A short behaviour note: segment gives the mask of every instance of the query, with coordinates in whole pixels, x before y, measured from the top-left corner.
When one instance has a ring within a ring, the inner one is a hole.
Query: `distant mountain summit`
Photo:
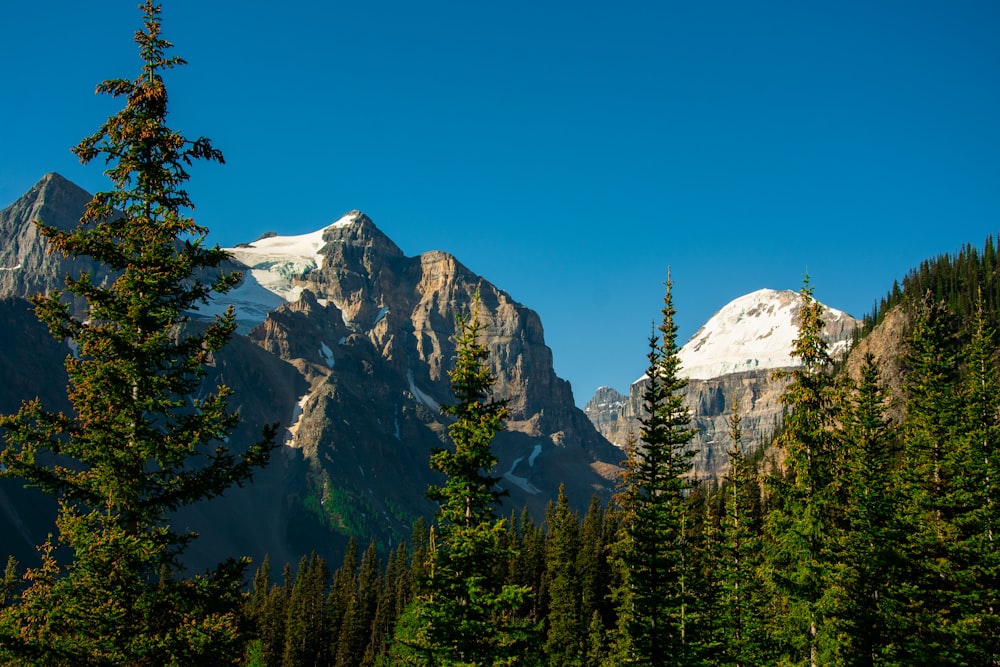
[[[46,291],[54,286],[60,288],[64,286],[62,278],[68,270],[78,273],[83,270],[93,270],[97,268],[88,260],[67,260],[53,261],[48,254],[48,243],[39,234],[35,222],[39,220],[64,230],[74,227],[78,222],[91,195],[55,172],[46,175],[14,203],[0,211],[0,296],[27,296]]]
[[[691,379],[710,379],[738,372],[783,368],[796,366],[797,362],[791,355],[793,343],[798,334],[798,323],[802,300],[797,292],[786,290],[761,289],[731,301],[708,320],[680,350],[681,374]],[[846,351],[852,332],[859,322],[841,311],[827,307],[824,314],[826,326],[824,333],[833,356]]]
[[[780,426],[785,409],[779,398],[788,380],[775,378],[775,370],[797,367],[799,361],[790,355],[797,335],[802,298],[796,291],[761,289],[733,300],[718,311],[679,350],[680,374],[690,379],[684,393],[697,433],[691,445],[698,452],[693,460],[694,473],[700,478],[719,478],[729,468],[725,451],[731,447],[728,431],[728,421],[736,405],[740,413],[744,450],[751,451],[767,443]],[[643,408],[642,395],[646,380],[644,375],[631,385],[628,397],[602,387],[585,407],[585,412],[601,433],[616,445],[623,446],[631,433],[637,438],[640,431],[639,416]],[[834,358],[846,352],[859,321],[839,310],[824,307],[824,337]]]

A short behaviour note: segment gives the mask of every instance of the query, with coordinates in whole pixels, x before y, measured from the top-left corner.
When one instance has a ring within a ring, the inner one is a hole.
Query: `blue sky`
[[[228,163],[196,167],[190,185],[198,219],[222,246],[252,240],[268,229],[289,235],[319,229],[353,208],[362,210],[409,255],[445,249],[541,315],[558,374],[570,381],[581,406],[602,383],[623,390],[644,371],[647,336],[660,308],[668,264],[672,269],[682,340],[731,299],[761,287],[797,289],[808,270],[820,301],[860,316],[918,261],[1000,232],[1000,2],[979,2],[737,2],[443,1],[285,2],[170,0],[164,3],[164,35],[190,64],[170,75],[171,123],[189,136],[210,136]],[[137,0],[55,1],[44,3],[7,2],[0,11],[0,90],[0,207],[10,203],[48,171],[58,171],[92,192],[107,185],[98,164],[82,167],[68,150],[118,108],[114,100],[92,95],[100,79],[136,76],[139,64],[131,36],[140,23]]]

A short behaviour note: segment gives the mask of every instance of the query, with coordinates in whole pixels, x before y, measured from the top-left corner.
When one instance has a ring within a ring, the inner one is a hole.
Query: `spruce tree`
[[[455,368],[449,373],[456,402],[441,409],[455,418],[448,430],[455,447],[435,450],[431,457],[431,468],[446,475],[445,485],[431,487],[427,496],[439,502],[435,531],[431,535],[427,572],[417,595],[400,620],[390,658],[394,665],[420,665],[481,667],[517,664],[526,647],[527,629],[519,625],[514,615],[528,593],[527,587],[505,584],[498,572],[511,555],[504,547],[506,525],[494,513],[502,494],[491,472],[498,461],[490,448],[494,436],[503,428],[508,412],[505,401],[491,398],[495,378],[487,364],[488,352],[481,340],[484,328],[479,319],[480,298],[477,291],[470,316],[458,318]]]
[[[36,312],[56,338],[72,340],[76,353],[66,359],[72,414],[53,413],[36,400],[25,402],[18,413],[0,419],[8,443],[0,456],[5,476],[18,476],[58,498],[57,539],[41,547],[42,564],[25,575],[30,583],[18,601],[0,614],[0,656],[21,665],[100,664],[159,665],[228,664],[242,655],[238,619],[244,564],[230,560],[208,574],[187,578],[179,559],[193,535],[169,527],[171,512],[250,480],[253,469],[267,462],[273,443],[273,428],[239,456],[224,446],[238,419],[227,410],[228,388],[203,388],[204,368],[236,329],[232,310],[200,332],[187,325],[188,312],[236,284],[237,276],[217,271],[227,253],[204,243],[207,231],[186,214],[193,206],[185,189],[188,165],[198,160],[222,162],[222,156],[205,137],[191,141],[166,125],[168,96],[162,75],[184,61],[167,53],[172,45],[161,37],[160,7],[147,0],[144,27],[135,34],[143,67],[135,80],[118,79],[101,82],[97,92],[125,98],[125,106],[73,150],[84,164],[102,157],[113,189],[94,195],[77,227],[66,232],[40,222],[39,229],[54,251],[72,258],[86,256],[106,266],[113,278],[103,283],[92,275],[66,276],[67,290],[34,298]],[[74,316],[69,296],[86,302],[84,316]]]
[[[615,546],[616,559],[622,572],[622,581],[615,593],[619,624],[617,636],[616,660],[622,664],[651,666],[668,665],[690,665],[691,648],[686,638],[690,598],[690,546],[687,541],[685,494],[692,484],[685,476],[690,472],[693,451],[688,448],[695,432],[691,427],[691,417],[680,393],[688,381],[681,375],[672,292],[673,282],[667,277],[661,325],[650,339],[639,444],[629,449],[623,483],[617,498],[621,511],[621,535]]]
[[[842,534],[835,579],[840,593],[833,614],[839,637],[841,663],[847,665],[888,665],[895,650],[894,627],[897,604],[895,598],[900,580],[901,544],[905,537],[900,533],[899,516],[900,495],[895,484],[895,471],[898,464],[898,449],[895,435],[885,415],[885,396],[874,357],[870,352],[864,356],[859,378],[850,394],[843,396],[845,406],[840,443],[846,463],[844,474],[847,483],[848,495],[845,509],[846,523]]]
[[[546,575],[549,599],[547,619],[547,634],[545,647],[546,665],[553,667],[569,667],[581,665],[584,657],[586,633],[590,617],[582,613],[581,601],[582,595],[580,575],[577,570],[577,559],[580,548],[580,529],[578,516],[570,507],[562,484],[556,504],[550,507],[547,523]]]
[[[764,571],[779,613],[775,615],[773,633],[780,645],[781,660],[787,664],[816,666],[825,663],[834,644],[825,625],[825,614],[831,563],[829,546],[833,537],[835,508],[830,497],[834,468],[834,455],[830,403],[832,386],[828,348],[823,337],[823,306],[811,296],[813,291],[807,277],[800,292],[802,300],[797,338],[793,342],[792,356],[801,364],[789,373],[791,380],[781,396],[787,412],[778,442],[784,450],[784,471],[768,479],[773,507],[767,516],[765,526],[768,539]]]
[[[957,322],[949,308],[927,293],[916,314],[914,326],[907,340],[905,388],[907,402],[903,454],[898,483],[904,491],[904,556],[907,569],[901,583],[901,597],[905,605],[899,610],[900,636],[900,659],[905,662],[928,664],[960,664],[970,647],[960,637],[968,629],[963,620],[962,592],[964,588],[965,555],[958,523],[968,508],[960,481],[968,464],[968,439],[962,436],[963,420],[961,382],[958,363],[960,352]]]
[[[765,655],[763,637],[765,625],[761,586],[758,577],[761,549],[760,489],[756,472],[743,451],[741,416],[735,404],[728,422],[732,448],[727,451],[730,468],[720,492],[723,500],[723,513],[720,520],[719,539],[721,547],[714,568],[720,589],[718,602],[720,613],[719,625],[721,648],[725,663],[740,667],[761,664]]]
[[[993,330],[988,322],[983,293],[979,288],[973,317],[970,323],[971,335],[965,354],[968,369],[963,393],[964,399],[968,461],[966,473],[960,477],[970,509],[960,524],[974,575],[970,598],[967,603],[970,609],[970,620],[975,628],[966,638],[983,656],[990,655],[995,659],[1000,652],[995,646],[1000,627],[1000,530],[998,509],[1000,505],[1000,387]],[[986,248],[993,248],[991,239]]]

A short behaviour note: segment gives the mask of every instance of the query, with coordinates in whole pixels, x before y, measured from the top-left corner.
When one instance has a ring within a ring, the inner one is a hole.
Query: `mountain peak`
[[[802,302],[800,294],[790,290],[760,289],[731,301],[710,318],[680,350],[681,374],[693,379],[707,379],[737,372],[797,366],[799,362],[791,356],[793,342],[798,334],[798,320]],[[833,345],[830,352],[837,353],[843,346],[843,329],[852,327],[855,321],[847,313],[824,306],[824,320],[827,324],[824,334]]]

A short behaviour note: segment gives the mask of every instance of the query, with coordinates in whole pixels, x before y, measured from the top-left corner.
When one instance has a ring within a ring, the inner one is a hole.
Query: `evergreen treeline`
[[[895,281],[891,290],[874,305],[871,313],[865,316],[858,336],[865,335],[884,319],[887,312],[905,300],[914,305],[929,292],[935,300],[944,302],[953,313],[964,319],[971,318],[977,306],[977,293],[981,290],[985,309],[992,323],[996,324],[1000,309],[1000,280],[998,276],[998,249],[996,240],[991,234],[986,240],[981,251],[971,244],[964,244],[957,254],[942,254],[935,258],[922,261],[919,266],[910,270],[901,282]]]
[[[899,392],[908,409],[902,423],[889,422],[885,411],[888,394],[875,359],[867,355],[857,378],[835,373],[822,335],[822,308],[805,285],[800,329],[794,352],[802,365],[788,373],[786,422],[776,441],[782,465],[764,470],[744,455],[738,409],[730,422],[730,471],[721,485],[710,489],[689,479],[690,416],[676,398],[684,379],[678,377],[669,281],[662,326],[652,338],[642,433],[628,449],[627,472],[616,500],[608,507],[595,499],[581,518],[560,494],[539,526],[525,512],[490,525],[504,527],[500,549],[507,561],[483,560],[484,571],[466,573],[527,593],[493,617],[496,624],[523,631],[515,660],[443,660],[430,643],[425,656],[401,663],[392,659],[392,622],[419,595],[432,604],[448,592],[430,588],[434,530],[418,524],[412,547],[401,547],[384,563],[371,547],[360,563],[353,548],[332,579],[319,559],[302,560],[294,577],[286,570],[283,584],[272,584],[259,572],[247,609],[257,636],[253,665],[484,665],[493,664],[593,666],[654,665],[998,665],[1000,621],[1000,555],[996,542],[1000,403],[995,347],[981,300],[967,323],[930,296],[914,312],[914,328],[905,343],[906,379]],[[293,657],[304,636],[315,642],[306,659]],[[347,611],[361,606],[361,631]],[[312,604],[295,603],[308,588]]]
[[[626,446],[622,484],[609,507],[595,499],[580,518],[561,492],[539,524],[525,512],[500,518],[491,441],[506,419],[506,401],[495,396],[477,308],[458,322],[449,447],[430,453],[430,464],[446,481],[428,492],[440,505],[432,523],[417,522],[411,543],[384,555],[352,544],[335,572],[315,553],[274,577],[265,561],[247,593],[241,589],[246,561],[227,561],[211,572],[189,578],[179,563],[192,535],[171,530],[170,512],[248,480],[273,447],[273,428],[240,456],[223,446],[236,421],[226,410],[227,388],[202,394],[203,367],[235,329],[232,310],[200,334],[182,337],[190,307],[235,284],[231,274],[203,284],[194,277],[224,260],[223,251],[202,246],[206,230],[187,217],[186,164],[222,158],[206,139],[190,141],[165,126],[167,96],[161,73],[183,62],[165,55],[171,45],[160,37],[159,6],[145,2],[145,27],[136,34],[144,67],[138,79],[105,81],[99,90],[128,99],[125,107],[76,149],[85,162],[103,155],[114,190],[96,195],[77,230],[41,229],[63,254],[92,256],[119,273],[111,284],[94,284],[89,275],[68,278],[67,290],[88,302],[88,319],[78,320],[57,294],[35,299],[36,310],[56,336],[74,340],[80,353],[67,359],[74,415],[52,414],[34,400],[0,421],[5,430],[0,473],[34,483],[59,498],[58,535],[39,547],[43,564],[22,574],[10,561],[0,582],[0,663],[22,665],[418,665],[443,667],[685,665],[1000,665],[1000,557],[997,508],[1000,504],[1000,381],[993,321],[998,301],[993,239],[981,255],[969,248],[921,267],[886,302],[899,298],[911,309],[912,325],[901,350],[905,378],[893,398],[905,407],[903,419],[890,422],[877,359],[868,355],[857,378],[835,371],[822,335],[822,309],[806,282],[794,355],[801,364],[787,373],[785,423],[775,441],[778,463],[765,469],[744,456],[738,405],[730,422],[730,472],[718,488],[706,488],[690,477],[692,421],[678,394],[686,383],[679,365],[671,281],[667,281],[661,322],[650,337],[641,429]]]

